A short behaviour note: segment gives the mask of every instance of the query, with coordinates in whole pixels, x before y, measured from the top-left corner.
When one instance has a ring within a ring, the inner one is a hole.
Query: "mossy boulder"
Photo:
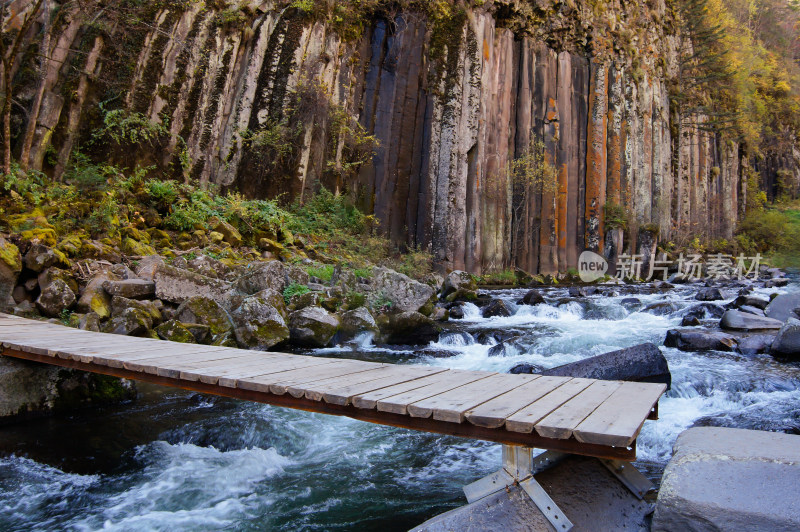
[[[114,315],[103,327],[103,332],[122,335],[143,335],[149,331],[153,325],[152,318],[149,313],[139,308],[133,307],[125,309],[119,313]]]
[[[36,301],[36,306],[43,315],[50,317],[57,317],[61,315],[62,311],[71,309],[76,304],[76,296],[67,283],[60,279],[54,279],[47,287],[42,290],[40,295]]]
[[[473,292],[478,289],[476,282],[472,275],[463,271],[456,270],[447,275],[442,284],[441,295],[442,299],[446,298],[451,294],[461,290],[468,292]],[[451,299],[448,301],[452,301],[455,299]]]
[[[48,246],[56,246],[58,242],[56,231],[54,229],[44,228],[38,228],[19,232],[20,236],[25,240],[44,244]]]
[[[401,312],[417,312],[436,296],[432,287],[414,280],[403,274],[387,268],[375,267],[373,271],[373,277],[370,287],[371,292],[368,300],[372,306],[381,299],[386,298],[392,302],[392,308]]]
[[[62,252],[41,243],[34,243],[29,248],[25,256],[25,266],[34,272],[40,272],[52,266],[57,266],[63,268],[69,268],[71,265],[67,257]]]
[[[51,267],[39,274],[37,281],[40,289],[45,289],[53,280],[60,279],[67,283],[70,288],[74,293],[78,293],[78,283],[74,278],[71,271],[62,269],[61,268]]]
[[[90,312],[86,314],[81,314],[78,324],[78,328],[84,330],[95,332],[100,332],[101,328],[100,325],[100,316],[94,312]]]
[[[142,301],[130,299],[119,296],[113,296],[111,301],[112,317],[120,316],[127,310],[132,309],[136,309],[146,314],[149,318],[151,325],[147,328],[152,328],[152,324],[158,323],[162,321],[162,317],[161,310],[154,301]]]
[[[374,318],[367,308],[361,307],[342,313],[340,323],[340,333],[342,340],[346,340],[351,339],[360,334],[367,332],[376,334],[380,331]]]
[[[116,275],[104,271],[98,273],[90,279],[83,291],[77,305],[77,311],[84,313],[94,313],[98,315],[100,319],[105,319],[111,316],[111,296],[104,290],[103,285],[106,281],[119,279]]]
[[[299,294],[292,296],[287,309],[291,312],[311,306],[319,306],[321,302],[322,297],[320,292],[308,292],[303,294]]]
[[[234,286],[238,291],[249,295],[254,294],[266,289],[271,289],[278,293],[282,293],[288,283],[288,278],[286,269],[280,261],[274,260],[272,261],[251,263],[244,270],[239,278],[235,281]]]
[[[241,246],[242,242],[242,237],[239,231],[232,225],[222,220],[218,220],[212,227],[212,231],[222,234],[224,241],[235,247]]]
[[[301,310],[293,312],[289,318],[289,326],[291,342],[297,345],[312,347],[324,347],[330,344],[339,328],[340,323],[338,317],[334,314],[330,313],[323,308],[314,306],[315,307],[307,307]]]
[[[290,333],[283,316],[273,305],[266,293],[263,291],[255,295],[247,297],[231,314],[234,325],[234,331],[237,342],[242,347],[260,350],[266,350],[288,339]]]
[[[444,298],[446,302],[465,301],[475,301],[478,297],[477,291],[463,288],[460,288],[450,293]]]
[[[17,280],[22,269],[22,258],[16,245],[0,237],[0,309],[5,309],[15,305],[12,296]]]
[[[196,343],[195,336],[179,321],[174,319],[165,322],[155,328],[155,331],[161,339],[181,343]]]
[[[143,256],[152,255],[156,253],[155,249],[148,244],[132,239],[134,238],[127,237],[122,240],[122,241],[120,250],[125,254],[135,256]]]
[[[77,257],[81,255],[84,237],[76,234],[72,234],[64,237],[59,241],[56,247],[59,250],[69,257]]]
[[[216,336],[231,332],[233,328],[233,324],[229,313],[218,303],[212,299],[200,296],[196,296],[187,300],[181,304],[175,313],[175,318],[181,322],[203,324],[208,326],[212,335]]]
[[[233,269],[222,261],[213,258],[205,254],[201,254],[187,262],[187,267],[193,271],[209,277],[227,280],[233,275]]]
[[[283,246],[274,240],[267,238],[261,238],[258,242],[258,246],[262,251],[266,251],[271,253],[276,256],[280,256],[285,250],[284,246]]]

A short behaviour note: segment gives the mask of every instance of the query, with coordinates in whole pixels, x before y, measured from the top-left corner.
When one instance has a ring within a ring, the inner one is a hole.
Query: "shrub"
[[[312,276],[318,278],[323,281],[331,281],[334,271],[333,265],[322,265],[320,266],[310,266],[306,268],[307,273]]]
[[[293,282],[287,285],[282,294],[286,303],[289,304],[292,297],[297,295],[301,295],[307,293],[311,291],[308,286],[299,283]]]

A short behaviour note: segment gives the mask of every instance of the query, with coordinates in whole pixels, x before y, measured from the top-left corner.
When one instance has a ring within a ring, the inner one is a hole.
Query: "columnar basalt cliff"
[[[651,1],[645,13],[629,14],[619,1],[609,3],[603,15],[592,15],[589,7],[505,0],[474,7],[458,4],[447,17],[437,18],[412,8],[371,18],[355,38],[285,2],[249,5],[233,26],[204,3],[168,3],[150,9],[147,30],[100,32],[79,12],[63,17],[51,47],[41,109],[35,120],[17,122],[21,139],[27,123],[37,130],[30,165],[59,177],[74,149],[86,142],[101,119],[97,109],[123,108],[168,125],[171,134],[157,148],[117,149],[113,155],[130,166],[156,164],[183,179],[195,179],[254,197],[305,198],[320,186],[353,194],[360,206],[378,218],[381,229],[399,244],[430,250],[441,267],[479,272],[511,267],[548,274],[575,266],[581,250],[591,249],[613,257],[625,250],[637,250],[637,237],[642,229],[665,240],[679,232],[729,238],[744,203],[746,156],[737,144],[671,117],[669,81],[676,60],[674,26],[663,0]],[[536,138],[543,143],[547,162],[555,167],[555,183],[532,194],[521,194],[507,171],[512,161],[526,152]],[[353,152],[350,117],[378,142],[365,164],[347,164],[347,154]],[[286,150],[252,140],[286,121],[296,138]],[[135,51],[134,66],[115,61],[111,40],[118,38]],[[604,223],[608,204],[619,205],[629,218],[626,229]],[[107,98],[111,81],[122,88],[115,99]],[[19,97],[33,99],[34,87]]]

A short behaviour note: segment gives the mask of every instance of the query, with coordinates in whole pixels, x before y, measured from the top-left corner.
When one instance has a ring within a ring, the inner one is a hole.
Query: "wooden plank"
[[[142,347],[132,347],[121,344],[109,347],[101,343],[99,344],[94,344],[75,346],[50,348],[49,353],[59,358],[78,360],[85,363],[90,363],[98,359],[102,359],[114,356],[109,354],[109,350],[114,351],[121,350],[121,354],[148,353],[153,353],[154,346]]]
[[[130,370],[178,378],[181,371],[189,365],[208,361],[235,360],[243,355],[239,352],[225,348],[213,352],[201,351],[193,351],[164,357],[140,359],[132,361],[128,361],[124,362],[123,367]]]
[[[574,437],[580,442],[623,447],[629,446],[637,437],[645,420],[666,389],[665,383],[659,386],[651,383],[625,382],[593,412],[582,421],[573,431]]]
[[[92,362],[99,365],[105,365],[111,367],[123,367],[125,362],[131,362],[139,360],[146,360],[152,358],[157,354],[153,350],[137,351],[109,354],[111,355],[96,355]],[[170,346],[166,349],[162,349],[160,354],[165,354],[171,356],[176,356],[194,352],[185,348],[175,348]],[[186,345],[190,346],[194,344],[176,344],[177,346]],[[223,351],[226,348],[216,348]]]
[[[219,378],[219,386],[228,387],[233,387],[263,392],[269,392],[269,384],[263,384],[257,380],[279,372],[290,371],[301,368],[308,368],[330,364],[337,360],[317,357],[297,356],[287,355],[286,359],[282,361],[277,361],[266,370],[260,369],[257,371],[242,371],[241,373]]]
[[[621,381],[594,381],[591,385],[538,422],[535,427],[538,434],[545,437],[559,439],[566,439],[572,436],[573,430],[590,414],[617,389],[622,385]]]
[[[427,398],[482,379],[495,375],[496,373],[468,371],[460,371],[452,370],[451,372],[439,374],[433,378],[441,375],[441,379],[436,382],[389,397],[378,401],[377,406],[378,411],[402,414],[407,414],[408,405]]]
[[[521,409],[507,418],[505,425],[506,429],[515,432],[529,433],[533,431],[535,424],[557,408],[589,386],[593,382],[591,379],[573,378],[542,397],[536,401]]]
[[[269,369],[275,365],[276,358],[260,356],[257,355],[248,360],[243,359],[235,364],[194,368],[185,368],[181,371],[179,379],[194,381],[199,381],[208,384],[218,384],[221,378],[234,378],[245,375],[254,375],[266,373]]]
[[[395,395],[422,387],[445,378],[452,373],[462,373],[462,370],[454,370],[446,369],[445,371],[429,376],[378,389],[371,390],[353,395],[350,402],[357,408],[368,409],[376,409],[378,401]]]
[[[522,375],[500,374],[495,374],[486,378],[427,398],[408,405],[407,410],[412,417],[433,417],[438,420],[459,423],[463,422],[466,411],[502,394],[529,382],[536,377]]]
[[[288,392],[290,387],[295,387],[295,397],[303,397],[303,391],[297,389],[297,386],[304,385],[334,377],[352,374],[375,369],[384,365],[382,364],[352,360],[339,360],[335,363],[329,364],[322,368],[318,368],[313,371],[309,371],[304,368],[282,373],[265,379],[261,381],[263,385],[265,380],[271,380],[269,388],[270,392],[277,395],[280,395]]]
[[[346,382],[332,383],[325,386],[315,386],[314,394],[320,393],[322,399],[331,404],[345,405],[350,404],[354,396],[360,394],[420,379],[428,376],[447,371],[447,369],[436,367],[405,366],[394,371],[385,373],[383,377],[376,379],[371,379],[359,382],[354,379]],[[316,399],[316,395],[308,398]]]
[[[378,380],[390,379],[396,384],[435,373],[431,368],[419,366],[389,364],[366,371],[353,374],[334,377],[311,383],[299,385],[305,397],[312,400],[322,400],[325,392],[348,386],[353,386]],[[296,393],[296,387],[289,387],[289,393]]]
[[[478,426],[489,428],[497,428],[502,427],[508,417],[569,381],[571,377],[560,377],[540,376],[533,381],[523,385],[475,407],[465,413],[466,419],[471,423]]]

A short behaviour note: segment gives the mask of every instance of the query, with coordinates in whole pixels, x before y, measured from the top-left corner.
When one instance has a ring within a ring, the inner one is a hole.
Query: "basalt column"
[[[603,208],[606,202],[607,156],[607,123],[608,81],[606,67],[592,61],[589,95],[588,145],[586,183],[586,231],[585,244],[586,248],[598,252],[603,252]]]

